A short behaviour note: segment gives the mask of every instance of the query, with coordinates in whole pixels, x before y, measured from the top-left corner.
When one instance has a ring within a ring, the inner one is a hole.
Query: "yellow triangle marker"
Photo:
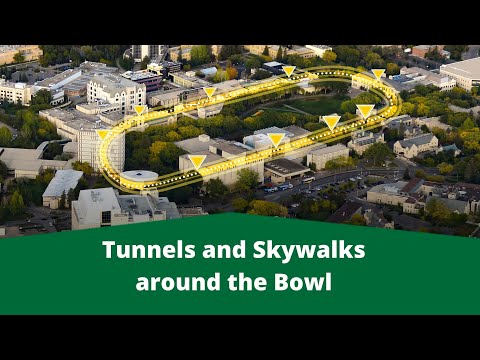
[[[207,155],[187,155],[194,166],[196,170],[200,170],[199,169],[204,161],[206,159]]]
[[[385,69],[372,69],[372,71],[375,76],[377,80],[380,80],[385,71]]]
[[[332,115],[330,116],[323,116],[323,119],[328,126],[331,132],[335,128],[339,121],[341,117],[342,116],[338,116]]]
[[[134,105],[134,109],[138,116],[139,116],[144,112],[147,107],[146,105],[138,106],[139,105],[135,106]]]
[[[374,105],[356,105],[357,107],[360,111],[364,119],[367,119],[370,115],[374,107]]]
[[[275,147],[278,147],[281,142],[285,136],[285,133],[269,133],[267,134],[272,143]]]
[[[282,67],[284,71],[287,75],[289,77],[291,76],[296,67],[297,66],[284,66]]]
[[[105,138],[109,131],[110,130],[96,130],[97,134],[100,138],[102,141]]]
[[[215,87],[203,87],[203,89],[207,95],[209,99],[212,97],[215,92],[217,88]]]

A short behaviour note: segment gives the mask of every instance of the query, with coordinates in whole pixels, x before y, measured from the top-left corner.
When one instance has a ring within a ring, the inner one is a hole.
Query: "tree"
[[[229,190],[227,186],[219,179],[217,178],[213,178],[215,179],[211,179],[205,183],[205,186],[206,192],[208,196],[209,197],[214,200],[222,200],[225,196],[229,194]]]
[[[243,50],[243,46],[241,45],[222,45],[221,49],[219,53],[218,58],[219,60],[223,60],[228,59],[235,55],[241,54]]]
[[[445,204],[439,199],[435,198],[431,198],[426,204],[425,207],[425,211],[436,223],[440,224],[444,224],[447,220],[448,219],[451,212]]]
[[[232,201],[232,205],[235,211],[238,212],[245,212],[249,204],[248,201],[242,198],[237,198]]]
[[[228,80],[231,80],[237,78],[238,74],[238,71],[233,67],[227,67],[226,70]]]
[[[92,166],[87,162],[84,162],[76,161],[72,163],[72,166],[74,170],[82,171],[85,175],[90,176],[92,175],[94,171]]]
[[[10,199],[9,206],[10,211],[13,216],[18,215],[24,211],[25,210],[25,206],[23,198],[19,190],[15,190],[13,194]]]
[[[250,208],[251,208],[248,212],[249,214],[253,214],[267,216],[271,216],[286,217],[288,214],[288,210],[286,207],[276,203],[262,200],[254,200],[250,202]]]
[[[268,45],[265,45],[265,47],[262,53],[262,55],[267,56],[269,56],[269,50]]]
[[[259,181],[259,175],[257,172],[247,168],[240,170],[237,174],[237,181],[234,187],[236,191],[241,192],[250,192],[256,189],[257,185]]]
[[[344,223],[353,225],[366,226],[366,221],[364,217],[360,214],[354,214],[350,220],[344,222]]]
[[[397,64],[393,63],[387,63],[386,70],[386,74],[387,76],[394,75],[398,75],[400,72],[400,68]]]
[[[190,52],[191,58],[190,62],[192,66],[208,63],[211,61],[211,56],[209,53],[209,48],[205,45],[196,45],[192,47]]]
[[[17,52],[16,55],[15,53],[13,59],[15,63],[20,63],[25,61],[25,57],[21,52]]]
[[[8,169],[6,165],[3,161],[0,160],[0,184],[3,184],[5,180],[8,175]]]
[[[366,159],[373,160],[373,165],[375,166],[378,164],[382,164],[386,161],[385,160],[393,158],[393,153],[391,149],[389,148],[387,144],[383,143],[373,143],[363,154]]]
[[[410,172],[409,174],[409,169],[410,168],[406,167],[403,174],[403,179],[408,181],[409,180],[411,179]]]
[[[279,62],[282,61],[283,57],[283,54],[282,47],[280,44],[276,55],[276,56],[275,60]]]
[[[332,63],[336,61],[337,57],[337,54],[335,52],[328,50],[324,52],[323,57],[322,57],[324,61],[328,63]]]
[[[66,196],[65,189],[62,193],[62,194],[59,201],[59,208],[61,209],[65,209],[66,207]]]
[[[141,68],[142,70],[147,69],[147,67],[150,62],[150,58],[147,56],[146,56],[142,59],[141,64]]]
[[[31,103],[31,105],[40,105],[47,104],[49,105],[52,100],[52,96],[49,90],[46,89],[42,89],[38,91],[32,96]]]
[[[12,138],[12,134],[10,130],[6,127],[1,127],[0,130],[0,146],[2,146],[6,147],[10,142]]]
[[[454,166],[450,164],[443,162],[444,163],[440,163],[437,167],[440,173],[444,175],[452,173],[454,169]]]
[[[73,201],[75,201],[75,196],[76,198],[75,191],[73,188],[70,188],[67,194],[67,203],[70,208]]]

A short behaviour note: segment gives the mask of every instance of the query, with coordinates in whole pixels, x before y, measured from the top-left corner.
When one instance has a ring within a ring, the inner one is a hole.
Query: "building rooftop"
[[[156,197],[149,196],[149,200],[150,200],[154,210],[164,210],[166,213],[166,219],[168,220],[173,219],[177,219],[181,218],[181,216],[178,210],[177,206],[175,202],[170,202],[167,197],[160,197],[156,198]]]
[[[472,79],[473,80],[480,80],[480,56],[472,59],[456,62],[452,64],[445,65],[441,65],[440,72],[445,71],[460,76]]]
[[[204,215],[208,215],[208,211],[207,213],[202,207],[180,207],[178,208],[179,214],[183,217],[195,216]]]
[[[452,199],[435,196],[427,196],[426,201],[426,205],[434,199],[440,200],[440,201],[448,207],[448,209],[454,212],[464,213],[468,202],[463,200]]]
[[[70,189],[75,189],[78,183],[84,172],[70,169],[67,170],[57,170],[54,177],[50,182],[43,194],[42,197],[60,197],[64,191],[66,195]]]
[[[202,151],[208,151],[210,146],[216,142],[207,135],[203,134],[197,137],[183,140],[173,143],[178,147],[190,153],[196,153]]]
[[[271,62],[264,63],[263,65],[269,67],[275,67],[284,66],[285,64],[275,61],[271,61]],[[278,45],[277,48],[278,50]]]
[[[267,135],[269,133],[283,133],[288,137],[292,137],[295,135],[284,127],[283,129],[275,126],[272,127],[268,127],[268,128],[261,129],[254,131],[253,135],[263,134]]]
[[[348,149],[345,145],[341,144],[335,144],[335,145],[322,148],[311,151],[310,154],[317,155],[322,155],[335,152],[340,151],[347,149]]]
[[[80,76],[81,74],[81,70],[77,68],[78,69],[70,69],[66,70],[61,73],[54,76],[35,83],[36,86],[45,87],[50,87],[54,86],[58,83],[70,77],[75,76],[78,72]]]
[[[293,135],[292,137],[298,137],[306,135],[311,133],[311,132],[307,130],[296,125],[290,125],[286,127],[281,128],[288,133],[294,134]]]
[[[222,139],[215,139],[213,143],[209,146],[212,146],[229,154],[234,155],[239,155],[244,153],[249,150],[241,144],[239,143],[229,141]]]
[[[117,75],[110,74],[108,75],[94,75],[91,80],[95,83],[99,84],[103,87],[103,91],[108,92],[112,96],[125,90],[125,87],[135,87],[137,88],[146,86],[143,84],[139,84],[133,81]]]
[[[264,167],[265,169],[283,176],[287,176],[290,174],[294,174],[300,172],[307,172],[311,169],[307,167],[293,161],[283,158],[273,160],[265,163]]]
[[[127,71],[121,74],[121,76],[127,79],[129,79],[133,81],[138,81],[151,78],[157,78],[160,76],[149,71],[147,70],[139,70],[141,71],[137,71],[131,72],[133,71]]]
[[[307,45],[305,46],[309,46],[324,50],[326,50],[333,49],[329,46],[325,45]]]
[[[120,210],[121,208],[114,190],[111,188],[104,188],[81,190],[79,196],[77,203],[75,205],[75,209],[77,213],[79,222],[82,223],[99,223],[98,214],[104,211]]]
[[[40,111],[39,115],[44,117],[49,116],[53,117],[63,122],[70,127],[77,130],[88,130],[109,129],[110,125],[104,122],[100,119],[98,115],[91,115],[83,113],[75,109],[64,109],[54,108]]]
[[[413,137],[399,141],[403,148],[408,148],[414,145],[414,144],[418,146],[421,145],[427,144],[431,142],[435,135],[434,135],[430,133],[428,134],[424,134]]]
[[[420,178],[412,178],[412,179],[408,181],[408,182],[401,190],[401,192],[408,193],[409,193],[414,189],[420,185],[423,184],[424,180]]]
[[[372,187],[368,192],[371,192],[385,194],[400,195],[400,191],[407,185],[407,181],[399,181],[395,183],[377,185]]]
[[[353,202],[351,201],[347,201],[331,215],[330,216],[327,220],[329,222],[338,223],[342,223],[351,219],[352,216],[360,210],[361,212],[362,204],[360,203]]]

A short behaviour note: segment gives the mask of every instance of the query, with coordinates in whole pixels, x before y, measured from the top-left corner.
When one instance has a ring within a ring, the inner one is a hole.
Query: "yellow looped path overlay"
[[[295,74],[288,78],[284,75],[264,82],[259,82],[243,88],[196,101],[180,104],[168,110],[151,111],[144,115],[136,116],[123,121],[111,129],[102,140],[99,151],[99,156],[103,174],[110,183],[123,191],[135,193],[144,190],[155,190],[164,191],[202,181],[203,177],[263,160],[267,161],[280,157],[304,147],[319,143],[326,143],[349,136],[354,131],[360,128],[371,129],[382,125],[386,119],[398,115],[400,110],[402,101],[397,91],[388,85],[354,68],[342,66],[323,66],[307,69],[297,69]],[[338,123],[332,132],[327,128],[322,128],[294,141],[264,150],[252,150],[241,156],[202,167],[198,171],[194,169],[184,172],[180,171],[160,176],[153,181],[145,182],[137,182],[121,178],[119,173],[111,166],[108,156],[108,149],[115,137],[133,127],[138,126],[150,121],[169,117],[173,115],[203,107],[221,103],[225,105],[289,89],[308,79],[310,83],[337,81],[351,83],[352,76],[356,76],[356,80],[362,82],[373,92],[382,97],[386,104],[382,109],[378,110],[376,115],[366,118],[356,117],[350,120]]]

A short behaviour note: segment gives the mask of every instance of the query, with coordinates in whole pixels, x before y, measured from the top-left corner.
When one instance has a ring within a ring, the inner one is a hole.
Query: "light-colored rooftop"
[[[215,141],[205,134],[202,134],[197,137],[175,142],[174,144],[178,147],[190,153],[196,153],[202,151],[208,151],[209,148]]]
[[[72,77],[72,81],[74,80],[73,77],[78,76],[79,72],[81,76],[81,70],[77,68],[78,69],[70,69],[66,70],[61,73],[54,76],[35,83],[36,86],[45,87],[51,87],[55,85],[60,82]]]
[[[348,149],[345,145],[341,144],[335,144],[335,145],[322,148],[311,151],[310,154],[317,155],[322,155],[330,153],[332,153],[345,150]]]
[[[106,211],[111,211],[120,210],[121,208],[114,190],[111,188],[105,188],[82,190],[80,192],[78,200],[75,207],[78,217],[79,223],[99,223],[100,219],[98,217],[99,213]]]
[[[395,183],[386,184],[382,184],[374,186],[369,190],[367,191],[370,192],[388,194],[400,195],[400,191],[409,183],[405,181],[399,181]]]
[[[445,65],[441,65],[440,70],[441,73],[445,71],[445,72],[464,77],[474,80],[480,80],[480,56],[472,59],[456,62],[452,64]]]
[[[60,197],[64,191],[66,195],[70,189],[74,189],[78,183],[84,172],[70,169],[67,170],[57,170],[54,177],[50,182],[42,196],[45,197]]]
[[[137,88],[146,86],[143,84],[139,84],[133,81],[117,75],[110,74],[101,76],[97,75],[93,76],[91,81],[95,83],[99,84],[103,87],[103,91],[108,92],[111,96],[115,96],[115,94],[124,91],[126,87],[135,87]]]
[[[40,111],[38,115],[46,117],[50,116],[64,123],[70,127],[77,130],[88,130],[109,129],[110,125],[104,122],[100,119],[98,115],[91,115],[83,113],[75,109],[64,109],[54,108]]]
[[[144,170],[134,170],[132,171],[126,171],[121,173],[120,176],[128,180],[135,181],[152,181],[157,179],[159,175],[156,172]]]

